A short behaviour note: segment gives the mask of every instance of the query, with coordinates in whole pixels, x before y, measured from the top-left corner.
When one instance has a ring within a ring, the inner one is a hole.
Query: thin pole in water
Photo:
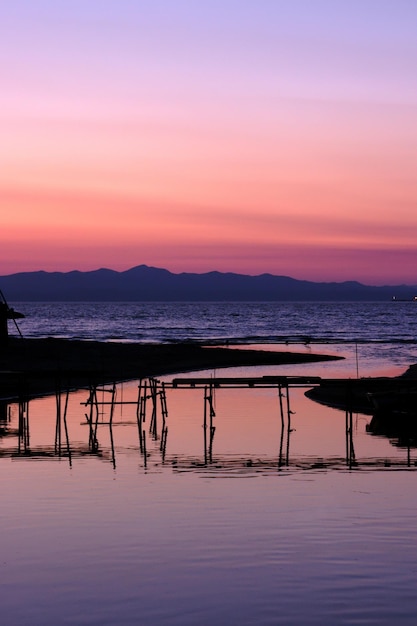
[[[356,369],[357,379],[359,379],[359,373],[358,356],[358,345],[356,341],[355,346],[356,364]]]

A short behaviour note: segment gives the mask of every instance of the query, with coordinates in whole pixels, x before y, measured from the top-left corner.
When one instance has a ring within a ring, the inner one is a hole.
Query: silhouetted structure
[[[9,306],[4,295],[0,289],[0,348],[6,346],[8,342],[8,320],[12,319],[17,329],[20,336],[22,335],[16,321],[17,318],[22,318],[25,316],[23,314],[16,311]]]

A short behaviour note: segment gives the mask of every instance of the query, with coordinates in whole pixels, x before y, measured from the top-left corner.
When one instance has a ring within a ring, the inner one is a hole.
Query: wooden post
[[[56,417],[55,440],[55,453],[58,453],[59,456],[61,456],[61,395],[60,390],[56,389]]]
[[[147,389],[147,380],[142,380],[141,378],[139,385],[138,397],[137,410],[137,419],[140,450],[141,453],[144,453],[144,435],[145,431],[143,428],[143,424],[146,419],[146,411]]]
[[[110,412],[109,421],[110,425],[112,425],[114,413],[115,406],[116,392],[116,385],[114,382],[111,391],[111,401]]]
[[[92,451],[97,451],[98,449],[97,431],[99,415],[99,411],[97,393],[97,385],[90,386],[90,395],[88,399],[86,404],[90,404],[90,412],[89,417],[86,413],[86,417],[89,427],[89,446]]]
[[[290,405],[289,390],[289,386],[287,383],[286,388],[286,394],[287,416],[287,435],[286,458],[286,464],[288,467],[289,463],[289,455],[290,445],[291,423],[291,414]]]
[[[215,413],[213,403],[213,387],[211,384],[209,387],[209,394],[208,399],[209,405],[210,427],[209,431],[210,435],[209,444],[209,456],[210,464],[212,461],[212,451],[214,435],[216,429],[213,425],[213,418],[215,417]]]
[[[355,455],[353,441],[353,422],[352,397],[353,393],[352,388],[352,382],[349,380],[346,387],[346,416],[345,420],[346,428],[346,461],[350,470],[354,464],[356,465]]]
[[[281,424],[280,443],[279,449],[278,466],[280,467],[284,464],[283,459],[283,446],[284,438],[285,424],[284,417],[283,400],[282,387],[280,383],[278,386],[278,392],[280,411]]]
[[[204,389],[204,417],[203,428],[204,448],[204,463],[207,464],[207,386],[205,386]]]
[[[162,453],[162,459],[164,462],[166,449],[167,435],[168,429],[166,421],[167,421],[168,414],[166,398],[165,384],[163,382],[159,393],[161,406],[162,424],[161,440],[160,445],[160,449]]]
[[[65,433],[66,441],[69,463],[70,467],[72,463],[69,437],[67,421],[67,413],[69,397],[69,388],[68,390],[67,388],[64,408],[63,419]]]
[[[149,431],[155,441],[157,438],[157,380],[150,378],[149,380],[151,400],[152,400],[152,414]]]
[[[23,447],[23,451],[27,452],[29,448],[29,402],[21,399],[20,398],[19,403],[18,434],[18,453],[20,454],[22,451],[22,445]]]
[[[113,429],[112,424],[113,423],[109,422],[109,431],[111,448],[112,462],[113,468],[116,469],[116,463],[115,452],[113,434]]]

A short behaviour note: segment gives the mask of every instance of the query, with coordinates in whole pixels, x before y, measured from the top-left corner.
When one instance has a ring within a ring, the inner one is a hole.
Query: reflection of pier
[[[278,467],[290,465],[290,438],[292,431],[291,419],[292,411],[290,407],[290,388],[311,388],[320,385],[322,380],[320,377],[286,376],[262,376],[264,377],[234,378],[179,378],[172,380],[171,388],[204,388],[204,457],[205,463],[212,462],[212,452],[215,429],[212,422],[215,415],[213,408],[213,398],[214,390],[220,388],[232,389],[241,388],[255,388],[271,389],[277,392],[280,422],[280,438],[278,460]],[[345,430],[346,436],[346,463],[350,468],[356,464],[353,440],[353,414],[352,405],[348,401],[346,408]],[[207,426],[207,417],[210,421]],[[207,427],[209,434],[207,439]]]
[[[0,456],[43,457],[67,458],[70,465],[75,456],[88,455],[109,459],[116,467],[116,454],[113,431],[116,406],[131,406],[131,417],[117,425],[132,425],[137,428],[138,450],[143,460],[143,465],[146,469],[152,452],[158,451],[161,461],[165,464],[168,435],[168,418],[167,391],[174,394],[176,390],[201,390],[202,396],[203,429],[202,458],[180,458],[174,454],[170,460],[174,469],[192,469],[197,467],[229,469],[262,470],[290,467],[317,469],[332,467],[347,467],[387,465],[387,459],[363,460],[359,463],[355,456],[354,441],[354,421],[353,416],[358,390],[364,387],[366,380],[324,380],[318,377],[294,376],[263,376],[226,378],[180,377],[168,382],[162,382],[154,378],[140,379],[136,397],[128,400],[118,399],[117,385],[94,385],[90,387],[87,399],[82,403],[85,408],[84,423],[88,429],[87,442],[71,444],[68,426],[68,408],[70,391],[57,389],[55,396],[56,413],[54,446],[30,446],[29,400],[22,398],[17,404],[17,429],[10,426],[10,410],[7,404],[0,405],[0,438],[16,439],[16,445],[8,449],[4,445],[0,451]],[[215,407],[215,394],[217,389],[255,389],[271,389],[277,399],[277,416],[279,427],[276,457],[269,459],[253,459],[230,456],[224,459],[214,455],[214,445],[218,418]],[[291,398],[291,389],[318,389],[324,385],[336,385],[345,401],[345,446],[344,455],[323,459],[290,458],[291,436],[293,432]],[[108,427],[108,444],[100,446],[99,428]],[[411,467],[411,439],[407,441],[407,466]],[[402,463],[394,460],[390,465]]]
[[[84,456],[89,455],[104,456],[100,450],[90,445],[70,444],[68,427],[67,414],[70,391],[63,392],[58,389],[55,395],[56,410],[55,415],[55,435],[54,444],[37,445],[33,446],[30,440],[30,426],[29,413],[30,401],[25,396],[15,403],[0,402],[0,440],[4,439],[11,444],[0,448],[0,457],[25,458],[67,458],[71,466],[73,456]],[[17,410],[17,428],[12,426],[11,406],[14,405]]]
[[[112,460],[115,467],[115,454],[113,432],[113,422],[116,406],[133,406],[135,410],[135,420],[138,430],[139,448],[144,460],[144,465],[146,469],[148,456],[147,449],[145,424],[149,405],[151,403],[151,414],[149,432],[154,441],[158,441],[158,403],[160,407],[161,425],[160,443],[159,447],[162,454],[162,460],[164,460],[168,433],[167,419],[168,415],[165,388],[165,384],[153,378],[141,379],[139,383],[137,399],[133,401],[117,400],[116,391],[116,385],[109,386],[103,385],[90,387],[89,397],[83,406],[89,407],[89,412],[85,416],[89,429],[89,445],[92,450],[99,450],[99,444],[97,436],[98,426],[108,425],[111,445]]]
[[[189,468],[215,466],[223,467],[236,464],[246,468],[255,466],[254,460],[246,459],[220,462],[218,458],[213,462],[213,449],[216,430],[215,422],[216,416],[214,397],[217,389],[249,389],[254,388],[271,389],[277,393],[280,433],[277,458],[272,461],[259,461],[258,466],[264,469],[266,465],[280,468],[290,466],[290,441],[292,429],[292,413],[290,395],[291,388],[311,389],[320,387],[323,382],[343,391],[345,419],[345,457],[333,457],[328,460],[318,459],[308,462],[304,459],[291,461],[298,467],[317,469],[333,466],[357,467],[358,463],[355,453],[353,415],[358,396],[369,382],[365,380],[335,379],[323,381],[320,377],[286,376],[265,376],[261,377],[221,378],[186,377],[176,378],[168,383],[151,378],[140,381],[137,401],[128,402],[116,401],[114,392],[109,388],[110,396],[108,400],[99,400],[93,388],[86,405],[91,404],[90,418],[86,415],[95,442],[97,424],[107,423],[111,429],[115,406],[122,404],[136,405],[136,417],[139,439],[139,446],[146,468],[148,460],[146,433],[144,425],[150,412],[149,433],[154,441],[159,440],[163,463],[165,460],[168,430],[167,420],[168,414],[166,394],[167,390],[186,389],[201,389],[203,397],[203,459],[188,460]],[[109,421],[98,421],[98,415],[104,415],[106,405],[109,412]],[[410,446],[407,448],[407,466],[411,466]],[[375,460],[375,465],[387,465],[387,459]],[[176,456],[172,464],[178,468],[181,462]],[[361,466],[374,465],[370,461],[362,460]],[[159,415],[161,419],[161,432],[158,436],[158,425]]]
[[[145,422],[150,412],[149,433],[154,441],[158,440],[163,462],[165,458],[168,432],[167,418],[168,414],[166,395],[167,389],[202,389],[204,401],[203,418],[203,465],[213,464],[213,445],[216,428],[213,421],[216,416],[214,405],[214,393],[217,388],[238,389],[260,387],[277,391],[280,421],[280,436],[278,458],[275,462],[279,467],[289,465],[289,460],[291,427],[290,386],[309,388],[321,381],[317,377],[260,377],[256,378],[176,378],[170,383],[161,382],[152,378],[140,380],[137,399],[133,401],[116,400],[115,386],[111,387],[102,386],[92,387],[85,405],[90,410],[85,415],[90,431],[89,444],[93,450],[98,448],[97,430],[99,426],[105,424],[109,426],[113,458],[114,454],[112,428],[115,409],[118,405],[134,405],[136,409],[136,418],[139,440],[139,448],[144,460],[144,464],[146,468],[148,455]],[[349,463],[352,464],[353,453],[352,428],[347,431]],[[159,416],[161,420],[161,432],[158,436]]]
[[[205,464],[213,462],[213,442],[216,429],[214,422],[215,415],[213,399],[216,389],[245,389],[256,388],[271,389],[277,392],[280,421],[280,437],[278,459],[278,466],[289,465],[289,459],[291,427],[290,388],[295,387],[309,388],[313,385],[319,384],[321,378],[315,377],[276,377],[266,376],[262,377],[220,378],[177,378],[168,386],[173,389],[202,389],[204,393],[204,420],[203,424],[204,440],[204,460]]]

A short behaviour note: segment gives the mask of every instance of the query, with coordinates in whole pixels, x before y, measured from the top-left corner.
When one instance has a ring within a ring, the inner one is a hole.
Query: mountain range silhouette
[[[121,272],[103,268],[93,271],[48,272],[42,271],[17,273],[0,277],[0,287],[10,301],[196,301],[384,301],[393,299],[411,301],[417,293],[417,286],[404,285],[388,286],[367,286],[356,281],[334,282],[315,282],[295,279],[285,276],[278,276],[267,273],[255,276],[214,271],[206,273],[172,273],[165,269],[140,265]]]

